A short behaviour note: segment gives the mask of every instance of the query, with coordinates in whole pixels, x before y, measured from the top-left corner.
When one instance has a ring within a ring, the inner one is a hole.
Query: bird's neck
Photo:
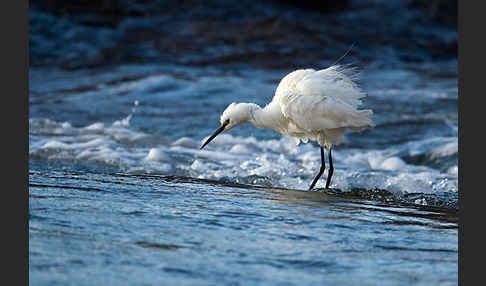
[[[259,128],[270,128],[276,130],[278,129],[279,122],[278,118],[280,113],[280,107],[273,103],[271,103],[263,108],[257,105],[251,111],[251,118],[250,122],[254,125]]]

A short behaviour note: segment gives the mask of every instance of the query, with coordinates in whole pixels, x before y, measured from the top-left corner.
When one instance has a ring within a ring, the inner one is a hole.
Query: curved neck
[[[257,108],[253,108],[250,112],[251,114],[251,118],[250,122],[254,125],[259,128],[269,128],[279,131],[281,123],[281,113],[279,104],[271,103],[264,107],[263,109],[259,106],[255,104]]]

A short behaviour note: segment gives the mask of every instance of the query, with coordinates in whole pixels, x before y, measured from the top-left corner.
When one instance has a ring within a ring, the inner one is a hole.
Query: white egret
[[[329,170],[325,188],[329,187],[334,170],[332,160],[331,150],[333,146],[338,144],[343,138],[345,130],[361,131],[367,128],[373,128],[374,124],[370,118],[373,113],[373,110],[358,110],[357,107],[362,103],[360,99],[366,96],[357,85],[356,78],[352,73],[351,69],[337,65],[333,65],[328,68],[317,71],[313,69],[299,69],[288,74],[280,81],[272,101],[263,108],[253,103],[231,103],[222,114],[220,120],[221,126],[201,145],[201,150],[220,133],[229,130],[242,123],[249,122],[259,128],[270,128],[282,134],[288,135],[294,138],[297,144],[302,140],[305,144],[309,140],[317,141],[320,146],[321,156],[321,168],[310,186],[309,191],[313,188],[325,169],[324,146],[327,150],[329,162]]]

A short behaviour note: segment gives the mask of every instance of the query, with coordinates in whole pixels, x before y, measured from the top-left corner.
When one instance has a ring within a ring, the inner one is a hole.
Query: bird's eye
[[[225,125],[229,124],[230,120],[229,118],[224,121],[224,125]]]

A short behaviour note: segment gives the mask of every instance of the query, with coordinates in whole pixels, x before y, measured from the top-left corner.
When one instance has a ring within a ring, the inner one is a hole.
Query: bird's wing
[[[357,110],[357,106],[362,103],[360,99],[365,96],[358,87],[353,79],[346,70],[338,66],[333,66],[326,69],[317,71],[311,70],[300,70],[300,77],[294,77],[295,81],[290,83],[286,82],[280,87],[285,78],[282,81],[277,89],[276,97],[281,107],[282,112],[287,118],[306,131],[314,131],[344,127],[348,127],[357,130],[367,127],[372,127],[373,123],[369,117],[373,112],[370,110]]]

